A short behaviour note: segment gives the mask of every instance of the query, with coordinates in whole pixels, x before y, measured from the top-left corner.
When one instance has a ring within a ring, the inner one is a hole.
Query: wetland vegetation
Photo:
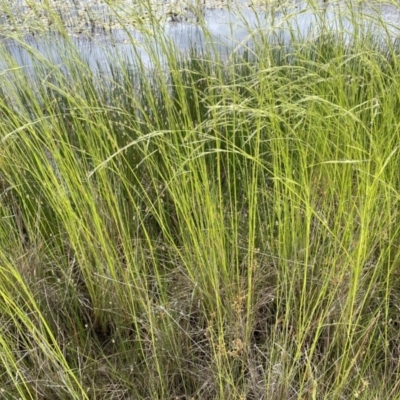
[[[309,36],[282,43],[279,36],[254,35],[253,44],[222,58],[209,42],[202,52],[181,53],[162,31],[157,19],[141,27],[157,39],[157,50],[151,40],[141,42],[152,61],[151,69],[139,59],[129,63],[121,50],[103,59],[108,74],[91,68],[48,0],[40,3],[49,14],[41,29],[65,37],[57,64],[26,40],[27,31],[18,24],[4,32],[0,48],[0,393],[1,399],[87,399],[218,400],[305,399],[395,399],[400,397],[400,221],[400,46],[388,29],[377,32],[363,27],[354,14],[352,36],[343,29],[332,32],[322,16]],[[18,63],[9,47],[10,39],[31,55],[29,68]],[[3,15],[13,12],[3,0]],[[126,40],[134,39],[126,26]]]

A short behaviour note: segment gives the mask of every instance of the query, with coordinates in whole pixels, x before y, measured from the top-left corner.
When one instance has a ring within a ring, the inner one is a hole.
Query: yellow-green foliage
[[[350,39],[344,32],[329,34],[321,17],[320,36],[283,45],[271,37],[224,60],[209,47],[203,54],[180,55],[159,29],[157,41],[166,58],[164,68],[149,40],[147,44],[155,68],[149,72],[139,60],[134,67],[116,56],[104,59],[110,75],[100,76],[89,67],[67,35],[56,44],[62,48],[62,69],[15,35],[14,39],[31,54],[33,65],[27,69],[17,64],[5,44],[1,47],[0,116],[0,391],[5,399],[351,399],[394,399],[400,396],[398,381],[400,282],[399,262],[400,124],[400,86],[399,49],[388,34],[377,37],[359,28]]]

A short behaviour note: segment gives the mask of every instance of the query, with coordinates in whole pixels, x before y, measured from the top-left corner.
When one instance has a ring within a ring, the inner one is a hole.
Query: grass
[[[19,66],[4,44],[0,49],[3,68],[0,84],[0,391],[4,399],[371,399],[395,399],[400,397],[399,377],[400,237],[399,233],[400,165],[400,48],[390,37],[358,29],[349,41],[345,33],[330,34],[320,25],[322,34],[283,44],[271,37],[225,59],[209,47],[202,53],[179,54],[157,28],[153,28],[168,68],[161,63],[150,40],[144,44],[155,66],[150,72],[139,60],[134,67],[120,55],[106,57],[107,76],[93,71],[66,34],[62,43],[61,62],[56,63],[13,34],[34,60],[30,69]]]

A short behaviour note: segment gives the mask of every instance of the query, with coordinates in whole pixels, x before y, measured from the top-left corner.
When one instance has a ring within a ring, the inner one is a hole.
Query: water
[[[201,12],[196,15],[191,8],[184,19],[181,14],[168,14],[160,28],[176,47],[174,51],[188,52],[193,47],[200,53],[208,47],[226,58],[234,51],[253,46],[257,38],[268,36],[280,42],[290,42],[292,37],[303,38],[319,35],[318,27],[322,23],[331,32],[344,31],[350,39],[353,29],[352,19],[356,14],[363,27],[381,35],[385,33],[381,22],[384,21],[392,38],[400,37],[400,11],[392,5],[380,5],[375,8],[371,5],[350,5],[342,2],[316,3],[311,5],[303,2],[293,2],[284,6],[273,5],[267,8],[243,2],[223,8],[217,8],[215,0],[212,7],[209,2],[196,6]],[[73,6],[67,13],[63,8],[68,0],[62,4],[54,1],[55,9],[64,12],[64,19],[78,53],[85,59],[93,71],[108,73],[106,59],[113,57],[117,58],[122,55],[128,63],[134,64],[139,59],[150,69],[156,57],[161,63],[166,63],[162,48],[152,36],[152,30],[143,23],[140,28],[129,27],[125,30],[117,26],[111,15],[98,0],[91,0],[92,19],[107,21],[114,26],[111,36],[103,32],[104,27],[92,27],[90,38],[87,31],[90,26],[86,17],[84,27],[78,26],[80,30],[79,34],[69,26],[82,10],[84,4],[89,9],[88,2],[72,2]],[[24,39],[28,43],[54,65],[63,65],[63,55],[66,51],[61,37],[54,34],[28,34]],[[32,67],[35,56],[16,41],[11,39],[2,40],[19,66]],[[15,15],[23,15],[29,21],[27,7],[23,7],[23,0],[14,0]],[[173,9],[173,4],[161,0],[163,10]],[[0,60],[0,69],[6,68],[6,64]],[[0,19],[7,20],[0,12]],[[350,10],[355,11],[352,18]],[[203,20],[203,24],[199,24],[198,20]],[[154,54],[148,53],[151,48]]]
[[[362,27],[380,35],[389,34],[393,40],[399,36],[400,18],[400,11],[392,6],[381,6],[376,10],[364,5],[354,6],[356,13],[350,14],[343,3],[321,3],[315,9],[303,2],[294,2],[290,6],[270,8],[266,10],[261,7],[213,8],[204,6],[201,14],[192,18],[182,19],[177,16],[169,16],[159,28],[175,47],[171,50],[186,53],[193,48],[200,52],[208,48],[224,57],[229,57],[234,52],[253,47],[260,38],[267,36],[279,42],[289,43],[292,37],[302,38],[315,37],[320,33],[319,29],[322,25],[330,32],[345,32],[350,40],[354,27],[352,19],[357,14],[357,22],[362,21]],[[34,70],[35,60],[42,57],[44,65],[47,61],[49,70],[57,68],[68,74],[65,55],[72,55],[74,50],[85,60],[91,70],[105,77],[110,76],[110,62],[104,62],[114,57],[117,65],[121,57],[134,66],[139,60],[150,70],[155,60],[165,64],[165,52],[159,42],[160,35],[152,35],[151,29],[138,29],[131,26],[124,30],[114,24],[111,36],[98,27],[86,33],[90,23],[79,27],[81,33],[77,32],[73,26],[69,31],[71,41],[65,41],[62,37],[52,33],[37,33],[28,29],[24,41],[30,47],[26,47],[16,39],[3,38],[3,42],[15,64],[25,69],[32,74],[32,79],[36,79]],[[9,60],[0,60],[0,74],[10,67]],[[51,164],[59,177],[54,160],[48,155]],[[5,26],[8,19],[0,15],[0,26],[2,17]],[[101,85],[107,85],[107,79],[101,81]],[[73,51],[68,47],[73,43]],[[203,20],[202,24],[197,23],[199,19]],[[13,75],[11,70],[6,76]]]

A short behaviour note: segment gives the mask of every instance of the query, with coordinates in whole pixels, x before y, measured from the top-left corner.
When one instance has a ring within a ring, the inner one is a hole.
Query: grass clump
[[[0,49],[4,67],[0,84],[0,299],[0,390],[7,399],[286,399],[398,398],[399,394],[399,230],[398,226],[400,118],[398,114],[400,88],[399,47],[387,36],[375,37],[359,29],[353,36],[327,34],[283,44],[271,39],[257,41],[256,46],[223,59],[210,50],[185,56],[171,51],[168,41],[160,40],[168,68],[164,70],[156,58],[150,73],[140,61],[134,68],[121,57],[106,58],[108,75],[93,71],[67,39],[62,68],[26,44],[34,63],[28,68],[19,67],[5,45]]]

